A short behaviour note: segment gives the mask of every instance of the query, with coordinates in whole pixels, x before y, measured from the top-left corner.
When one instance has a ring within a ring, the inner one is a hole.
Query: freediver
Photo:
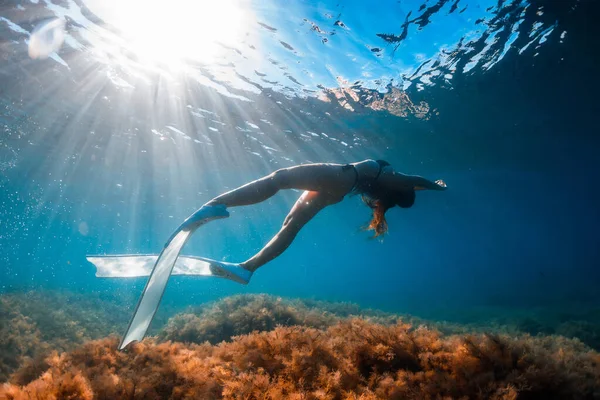
[[[372,209],[373,215],[367,229],[373,230],[375,237],[385,234],[388,228],[385,216],[386,211],[394,207],[409,208],[414,205],[417,190],[446,190],[446,184],[441,179],[433,182],[420,176],[408,175],[398,172],[385,160],[368,160],[345,164],[323,163],[306,164],[280,169],[266,176],[248,183],[238,188],[222,194],[206,203],[197,213],[208,207],[222,207],[227,208],[254,204],[264,201],[284,189],[295,189],[304,191],[291,209],[278,233],[257,253],[246,261],[238,264],[211,260],[213,273],[229,277],[234,274],[240,283],[247,283],[257,269],[280,255],[287,249],[303,226],[325,207],[338,203],[349,194],[361,195],[363,202]]]

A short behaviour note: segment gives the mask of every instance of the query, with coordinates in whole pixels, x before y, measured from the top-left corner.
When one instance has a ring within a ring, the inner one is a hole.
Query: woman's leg
[[[312,191],[329,194],[331,196],[343,197],[352,187],[356,178],[354,170],[343,170],[341,165],[335,164],[307,164],[278,170],[269,175],[244,185],[238,188],[223,194],[209,201],[207,205],[223,204],[227,207],[243,206],[261,202],[269,198],[282,189],[294,189]]]
[[[277,257],[287,249],[303,226],[321,210],[329,205],[339,202],[342,199],[338,197],[333,197],[327,194],[313,191],[305,191],[297,201],[286,218],[279,232],[255,255],[240,265],[244,268],[253,271]]]

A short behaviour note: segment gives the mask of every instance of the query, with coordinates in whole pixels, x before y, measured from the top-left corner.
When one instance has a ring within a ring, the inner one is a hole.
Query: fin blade
[[[169,278],[179,255],[190,236],[202,225],[215,219],[226,218],[229,214],[224,205],[216,206],[203,206],[189,217],[172,235],[166,243],[153,268],[125,333],[118,347],[120,351],[133,341],[142,341],[161,301]]]
[[[96,272],[95,276],[101,278],[132,278],[150,276],[152,270],[158,259],[158,254],[148,255],[127,254],[125,255],[90,255],[85,258],[96,267]],[[209,263],[196,257],[183,256],[179,256],[176,261],[173,269],[171,275],[206,276],[212,276]]]

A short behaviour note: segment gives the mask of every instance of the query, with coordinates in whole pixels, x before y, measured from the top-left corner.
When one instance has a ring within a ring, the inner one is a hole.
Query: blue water
[[[413,208],[388,211],[389,234],[380,242],[361,230],[371,213],[355,196],[323,211],[304,228],[286,253],[259,270],[247,287],[219,279],[175,277],[169,282],[164,303],[187,305],[245,292],[358,303],[362,306],[421,315],[454,315],[481,307],[597,308],[600,303],[600,260],[597,118],[599,113],[596,46],[598,5],[591,1],[472,1],[292,2],[284,7],[276,2],[242,2],[248,13],[240,40],[220,47],[221,54],[211,61],[201,59],[202,47],[192,37],[187,58],[175,67],[165,59],[148,61],[120,39],[124,31],[91,1],[3,2],[0,12],[0,292],[57,289],[122,296],[124,307],[134,307],[146,279],[108,280],[95,278],[93,266],[84,259],[87,254],[158,253],[171,233],[191,212],[213,197],[280,168],[307,162],[351,162],[369,158],[388,160],[399,171],[447,181],[447,192],[419,192]],[[257,252],[274,234],[300,192],[289,191],[258,205],[232,209],[230,218],[203,227],[193,237],[183,253],[241,262]],[[33,59],[28,55],[29,31],[55,17],[65,19],[66,41],[45,59]],[[153,26],[166,36],[170,27],[159,20]]]

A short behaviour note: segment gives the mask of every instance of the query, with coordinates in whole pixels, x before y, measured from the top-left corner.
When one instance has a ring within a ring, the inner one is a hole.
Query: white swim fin
[[[168,281],[181,250],[195,230],[204,224],[216,219],[229,217],[229,213],[224,205],[203,206],[189,217],[176,229],[167,242],[155,263],[128,327],[118,347],[122,351],[130,342],[142,340],[158,308]]]
[[[150,275],[158,259],[158,255],[130,254],[125,254],[121,255],[89,255],[85,258],[96,267],[96,277],[103,278],[133,278],[146,276]],[[170,275],[201,276],[215,276],[227,279],[243,284],[247,284],[253,273],[243,268],[238,264],[217,261],[210,259],[201,257],[180,255],[177,259]]]

